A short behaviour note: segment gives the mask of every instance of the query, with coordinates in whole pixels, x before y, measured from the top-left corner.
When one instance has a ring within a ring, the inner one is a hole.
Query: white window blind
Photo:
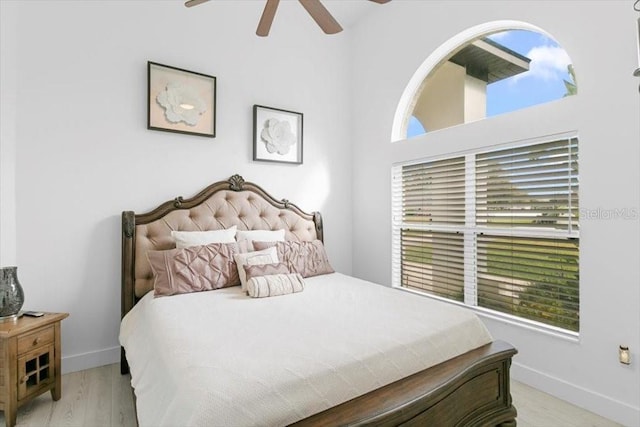
[[[392,171],[393,257],[394,284],[492,311],[571,331],[579,331],[579,293],[578,138],[567,138],[412,164],[394,166]]]
[[[450,159],[406,166],[402,168],[402,223],[437,225],[463,225],[465,221],[465,157],[457,157]]]
[[[578,254],[578,241],[571,239],[558,239],[500,236],[478,235],[478,256],[477,289],[478,299],[478,306],[577,332],[579,323]]]
[[[476,159],[476,225],[497,228],[503,227],[550,228],[569,231],[578,230],[578,161],[577,140],[576,138],[477,154]]]
[[[427,291],[435,295],[462,302],[464,301],[464,239],[462,234],[447,232],[437,232],[413,229],[403,229],[401,233],[402,249],[401,257],[402,281],[404,287]]]
[[[455,231],[448,231],[449,228],[463,226],[465,222],[465,157],[457,157],[449,159],[405,166],[394,170],[394,181],[396,188],[394,216],[402,225],[399,229],[400,236],[398,273],[400,277],[401,286],[427,291],[432,294],[459,301],[464,301],[464,235]]]

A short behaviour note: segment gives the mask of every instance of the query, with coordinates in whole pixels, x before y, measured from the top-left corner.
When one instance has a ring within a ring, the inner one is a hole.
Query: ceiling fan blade
[[[268,36],[280,0],[267,0],[265,7],[257,28],[256,34],[259,36],[264,37]]]
[[[380,4],[384,4],[389,2],[392,0],[370,0],[370,1]]]
[[[203,3],[210,1],[208,0],[188,0],[185,2],[185,6],[187,7],[191,7],[196,6]]]
[[[334,34],[342,31],[342,27],[339,24],[322,4],[319,0],[299,0],[299,1],[311,16],[326,34]]]

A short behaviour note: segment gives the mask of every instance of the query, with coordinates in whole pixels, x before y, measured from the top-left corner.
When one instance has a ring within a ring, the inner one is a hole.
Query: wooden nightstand
[[[68,313],[45,313],[45,315],[37,318],[24,316],[12,321],[7,321],[0,323],[0,408],[4,413],[7,427],[13,427],[16,422],[17,408],[50,389],[53,400],[59,400],[61,396],[61,362],[60,321],[68,317]]]

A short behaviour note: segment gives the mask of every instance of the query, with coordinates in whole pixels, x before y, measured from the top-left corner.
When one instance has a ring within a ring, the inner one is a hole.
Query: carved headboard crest
[[[232,176],[231,176],[228,181],[230,185],[229,186],[230,190],[235,191],[241,191],[243,188],[245,182],[241,175],[236,174]]]

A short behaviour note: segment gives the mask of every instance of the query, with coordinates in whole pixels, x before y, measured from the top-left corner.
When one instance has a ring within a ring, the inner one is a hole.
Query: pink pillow
[[[329,262],[323,243],[319,240],[313,241],[297,241],[275,242],[264,242],[254,241],[253,243],[255,250],[260,250],[275,246],[278,254],[278,258],[281,262],[286,264],[291,273],[298,273],[304,278],[324,274],[335,273]]]
[[[246,275],[246,279],[247,281],[254,277],[259,277],[268,275],[281,274],[289,274],[290,270],[285,263],[270,263],[272,264],[250,265],[245,265],[244,268]]]
[[[155,278],[154,289],[155,296],[164,296],[217,289],[225,287],[235,286],[240,284],[237,267],[233,256],[240,252],[237,243],[213,243],[213,244],[161,251],[149,251],[147,255]]]

